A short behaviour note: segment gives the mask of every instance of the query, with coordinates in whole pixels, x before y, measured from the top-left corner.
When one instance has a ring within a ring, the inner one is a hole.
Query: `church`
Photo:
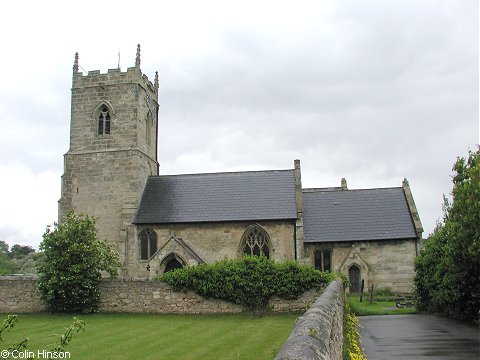
[[[160,175],[156,146],[162,135],[159,131],[159,80],[157,72],[152,83],[141,70],[140,44],[138,45],[134,66],[123,72],[119,69],[109,69],[106,74],[96,70],[83,74],[79,69],[78,52],[74,60],[71,96],[70,145],[64,157],[64,171],[61,181],[61,197],[59,201],[59,222],[70,209],[96,217],[99,237],[111,242],[120,255],[125,267],[121,276],[128,278],[149,278],[177,268],[250,255],[262,255],[279,262],[291,259],[324,271],[341,272],[349,277],[351,284],[350,291],[358,293],[362,280],[366,289],[387,287],[397,292],[410,293],[414,272],[414,259],[418,251],[423,230],[408,181],[404,179],[396,188],[349,189],[345,179],[341,179],[339,186],[332,188],[302,188],[300,160],[292,160],[292,168],[256,171],[168,175]]]

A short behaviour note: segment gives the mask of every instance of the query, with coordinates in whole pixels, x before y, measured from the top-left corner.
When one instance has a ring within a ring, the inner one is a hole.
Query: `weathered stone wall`
[[[361,274],[361,278],[365,280],[365,293],[373,283],[375,288],[386,287],[391,288],[394,292],[407,293],[411,293],[413,290],[412,286],[414,274],[414,260],[416,256],[416,243],[415,239],[409,239],[405,240],[383,240],[352,242],[312,243],[306,243],[305,246],[306,257],[308,260],[307,264],[314,266],[314,252],[317,250],[328,249],[332,251],[332,270],[341,272],[348,276],[348,269],[355,264],[360,268]]]
[[[61,220],[70,209],[96,217],[99,237],[112,242],[123,259],[127,262],[126,238],[127,228],[131,223],[148,176],[158,174],[157,152],[158,104],[158,83],[152,84],[137,66],[123,72],[117,69],[111,69],[105,75],[97,71],[90,71],[87,75],[74,71],[72,85],[70,134],[70,147],[64,158],[64,173],[62,177],[61,198],[59,202],[59,219]],[[109,134],[98,134],[98,119],[102,105],[108,106],[111,122]]]
[[[188,266],[196,263],[189,260],[188,255],[180,249],[169,246],[164,249],[165,244],[174,236],[181,239],[193,249],[204,262],[211,263],[226,259],[233,259],[243,256],[242,243],[242,238],[246,230],[253,224],[258,224],[267,232],[270,238],[270,258],[277,261],[282,261],[294,258],[295,223],[287,221],[261,221],[256,223],[248,222],[235,222],[213,223],[158,225],[151,227],[157,234],[159,251],[151,261],[140,261],[140,254],[139,243],[136,236],[132,236],[129,248],[136,251],[130,258],[135,260],[130,263],[128,275],[132,277],[152,277],[159,274],[161,261],[172,252],[178,252],[178,255],[182,256]],[[150,265],[150,272],[145,269]],[[145,227],[140,227],[140,231]]]
[[[295,327],[284,345],[276,356],[275,360],[308,360],[323,359],[342,360],[343,332],[343,322],[345,298],[345,294],[342,282],[338,280],[329,284],[324,293],[321,295],[304,315],[298,319]]]
[[[34,312],[44,311],[45,308],[40,299],[39,293],[36,290],[36,284],[37,278],[33,276],[4,275],[6,276],[0,276],[0,313],[11,313]]]
[[[135,279],[104,279],[101,283],[102,299],[99,311],[108,312],[138,312],[161,313],[194,314],[237,313],[245,310],[242,306],[216,299],[203,297],[191,292],[174,292],[168,284],[154,281]],[[37,312],[46,310],[41,302],[36,287],[36,278],[31,276],[0,276],[0,313]],[[322,291],[309,290],[296,300],[287,300],[273,297],[268,305],[273,311],[280,312],[303,311],[318,298]]]

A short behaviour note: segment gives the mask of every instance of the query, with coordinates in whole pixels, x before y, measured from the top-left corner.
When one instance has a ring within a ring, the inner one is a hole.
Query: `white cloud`
[[[296,157],[302,159],[303,185],[311,187],[338,186],[341,177],[346,177],[350,188],[400,186],[403,177],[409,178],[424,227],[430,232],[441,213],[442,194],[450,191],[450,171],[456,156],[466,155],[467,149],[478,143],[478,2],[474,0],[340,1],[215,1],[135,2],[135,11],[117,2],[88,0],[78,3],[50,1],[28,1],[5,3],[0,14],[0,31],[4,36],[0,67],[5,70],[0,85],[0,218],[0,238],[11,242],[38,243],[46,225],[56,220],[63,155],[68,149],[71,74],[75,50],[80,53],[80,65],[86,70],[105,70],[117,66],[119,48],[122,71],[134,64],[136,44],[142,43],[142,71],[152,79],[157,69],[160,77],[160,103],[159,158],[162,174],[291,168]],[[19,12],[22,16],[22,27],[18,22]]]
[[[0,208],[0,228],[1,240],[5,241],[11,245],[18,243],[24,245],[37,246],[41,240],[41,236],[45,230],[46,226],[56,221],[57,204],[54,199],[59,199],[60,195],[60,173],[51,172],[47,171],[34,174],[30,168],[24,165],[20,165],[6,166],[0,165],[0,174],[2,174],[0,190],[0,197],[2,200],[2,205]]]

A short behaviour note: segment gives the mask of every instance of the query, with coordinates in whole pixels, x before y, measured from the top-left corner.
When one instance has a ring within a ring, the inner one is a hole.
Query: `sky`
[[[141,69],[152,81],[157,70],[160,80],[159,146],[158,153],[161,174],[281,169],[293,168],[293,159],[301,159],[303,187],[339,187],[341,178],[346,178],[350,189],[401,186],[402,178],[408,178],[427,237],[442,216],[442,195],[451,192],[452,165],[458,156],[463,157],[479,143],[479,12],[477,0],[446,0],[230,1],[84,1],[80,2],[24,0],[4,3],[0,15],[0,31],[2,35],[0,97],[0,241],[37,247],[47,226],[56,221],[64,155],[68,150],[72,69],[75,51],[82,69],[106,71],[119,65],[123,71],[135,64],[136,44],[141,43]]]

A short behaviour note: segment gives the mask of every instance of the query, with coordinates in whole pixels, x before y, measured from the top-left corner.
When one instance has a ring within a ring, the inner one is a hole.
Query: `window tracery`
[[[156,232],[151,229],[146,229],[141,232],[139,236],[140,244],[140,256],[141,260],[148,260],[154,255],[157,250],[157,236]]]
[[[111,122],[111,118],[110,111],[106,105],[102,105],[99,111],[98,120],[98,135],[110,134]]]
[[[253,226],[247,230],[243,237],[243,254],[249,256],[264,256],[268,258],[270,254],[269,243],[269,237],[267,233],[261,227],[257,226]]]

